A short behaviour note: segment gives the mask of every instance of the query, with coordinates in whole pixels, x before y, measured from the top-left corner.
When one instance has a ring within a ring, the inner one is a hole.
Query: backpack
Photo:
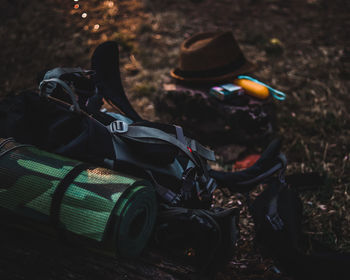
[[[207,162],[216,160],[213,152],[188,135],[181,127],[175,125],[154,123],[142,119],[132,107],[126,97],[120,78],[118,46],[115,42],[106,42],[97,47],[92,57],[92,70],[83,70],[79,68],[57,68],[47,71],[40,79],[39,92],[24,92],[18,95],[10,96],[0,103],[0,137],[13,137],[19,142],[37,146],[42,149],[65,156],[112,169],[149,180],[155,188],[159,202],[173,209],[169,212],[166,207],[160,211],[156,232],[166,232],[164,227],[183,229],[186,223],[193,226],[194,232],[200,233],[203,225],[197,221],[204,221],[209,237],[218,249],[217,256],[232,256],[232,245],[237,239],[237,225],[238,215],[237,211],[219,211],[211,209],[212,195],[218,185],[229,188],[232,192],[243,191],[245,192],[274,175],[284,166],[284,157],[280,152],[281,143],[278,139],[272,142],[255,165],[248,169],[238,172],[223,172],[211,170]],[[118,109],[122,114],[107,112],[101,108],[104,99]],[[196,263],[209,263],[204,254],[199,253]],[[168,240],[157,235],[160,244],[165,244],[160,240]],[[211,251],[210,246],[206,246],[207,252]],[[175,226],[181,221],[182,227]],[[159,227],[163,227],[163,231],[158,231]],[[189,213],[194,213],[195,219]]]
[[[283,270],[296,279],[349,279],[348,267],[350,264],[350,254],[337,252],[309,238],[302,233],[302,202],[298,194],[296,186],[291,185],[279,180],[273,179],[269,184],[265,190],[256,198],[251,207],[251,211],[255,226],[255,242],[265,256],[272,257]],[[318,248],[318,252],[307,253],[304,247],[305,240],[309,240],[313,247]]]
[[[198,270],[204,273],[213,273],[221,266],[231,259],[235,251],[235,245],[239,238],[239,228],[238,224],[239,210],[236,208],[229,209],[215,208],[209,210],[201,209],[191,209],[179,207],[174,207],[163,204],[160,212],[158,216],[158,225],[155,229],[154,234],[154,244],[158,247],[170,252],[172,256],[181,261],[192,264],[198,267]]]

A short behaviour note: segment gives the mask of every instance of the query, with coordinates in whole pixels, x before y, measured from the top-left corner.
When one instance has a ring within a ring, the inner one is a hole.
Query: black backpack
[[[159,202],[172,208],[161,208],[157,230],[157,244],[170,245],[180,241],[168,235],[160,235],[173,230],[191,229],[194,234],[190,238],[190,233],[184,237],[193,242],[192,249],[196,251],[196,263],[205,265],[209,262],[229,259],[233,251],[233,246],[237,239],[237,226],[238,214],[236,210],[223,211],[211,209],[212,195],[217,186],[227,187],[233,192],[249,190],[277,173],[284,165],[284,158],[280,152],[280,141],[276,140],[272,142],[255,165],[246,170],[238,172],[223,172],[211,170],[208,165],[207,160],[215,160],[215,154],[192,138],[178,126],[174,125],[154,123],[142,119],[134,110],[127,99],[120,79],[118,45],[113,42],[107,42],[100,45],[95,51],[92,58],[92,71],[86,71],[79,68],[56,68],[46,72],[39,79],[40,92],[26,92],[8,97],[0,103],[0,137],[13,137],[20,143],[31,144],[48,151],[120,171],[150,180],[158,193]],[[119,109],[123,115],[102,110],[103,99]],[[204,229],[213,246],[204,242],[195,244],[197,236]]]
[[[349,279],[350,254],[336,252],[302,234],[302,221],[303,213],[302,202],[295,187],[275,179],[268,186],[256,199],[251,206],[251,212],[254,220],[256,233],[255,242],[265,256],[272,257],[276,262],[287,274],[291,275],[296,279]],[[305,245],[310,242],[313,247],[319,249],[307,255]]]

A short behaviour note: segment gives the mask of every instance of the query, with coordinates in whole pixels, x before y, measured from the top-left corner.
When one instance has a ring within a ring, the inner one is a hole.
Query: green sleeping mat
[[[12,139],[0,139],[0,215],[7,218],[1,220],[31,228],[38,229],[54,235],[62,235],[91,249],[123,257],[135,257],[144,249],[152,232],[157,212],[157,206],[155,192],[151,184],[147,181],[126,175],[104,168],[96,167],[40,150],[31,146],[18,144]]]

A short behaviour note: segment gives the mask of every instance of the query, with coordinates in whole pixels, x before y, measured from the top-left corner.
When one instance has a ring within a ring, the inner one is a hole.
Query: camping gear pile
[[[180,126],[150,122],[142,119],[132,107],[126,97],[120,78],[118,45],[114,42],[106,42],[97,47],[92,58],[90,71],[77,68],[56,68],[46,72],[40,79],[39,92],[25,92],[7,98],[0,103],[0,167],[0,180],[5,183],[0,186],[0,212],[11,221],[20,220],[29,227],[38,224],[57,234],[71,237],[100,251],[109,251],[118,256],[136,256],[144,249],[151,233],[154,245],[180,259],[192,263],[205,272],[214,271],[232,257],[239,234],[237,209],[212,208],[214,190],[218,187],[228,188],[231,193],[247,193],[259,184],[264,183],[271,185],[265,191],[273,197],[257,199],[251,208],[256,224],[257,240],[274,258],[280,256],[270,245],[269,232],[276,236],[277,248],[283,248],[278,244],[299,238],[299,232],[290,221],[301,221],[300,210],[292,199],[289,217],[282,212],[281,207],[285,205],[280,198],[290,190],[293,180],[284,176],[287,160],[281,152],[281,141],[273,140],[252,167],[236,172],[223,172],[210,169],[208,162],[216,160],[214,152],[189,136]],[[240,65],[248,65],[243,55],[239,55],[237,64],[231,61],[228,66],[214,71],[218,77],[225,76],[228,68],[230,76],[239,75],[233,69]],[[212,72],[207,69],[183,69],[173,71],[173,75],[200,79],[195,70],[199,70],[207,78]],[[121,114],[106,111],[102,107],[104,100],[120,110]],[[292,249],[287,246],[282,255],[289,255]],[[330,273],[336,273],[335,267],[326,267]],[[284,238],[285,230],[292,233]]]
[[[177,123],[186,130],[191,131],[204,143],[213,146],[218,146],[226,144],[252,144],[257,141],[267,143],[271,140],[275,127],[275,109],[270,97],[280,100],[284,100],[285,94],[249,76],[242,74],[251,73],[257,67],[247,60],[231,32],[208,32],[198,33],[185,40],[180,47],[179,66],[169,72],[173,80],[164,83],[161,95],[157,98],[156,105],[157,111],[163,119]]]

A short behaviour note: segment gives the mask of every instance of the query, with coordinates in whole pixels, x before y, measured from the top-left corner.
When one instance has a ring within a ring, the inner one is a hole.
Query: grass
[[[233,31],[247,59],[257,64],[259,69],[253,73],[263,81],[287,93],[286,102],[276,102],[278,127],[277,134],[285,139],[283,149],[289,160],[288,173],[314,171],[328,174],[328,183],[315,191],[305,192],[302,196],[305,212],[304,230],[338,250],[350,252],[350,118],[349,109],[350,67],[348,41],[348,35],[344,31],[349,24],[347,11],[350,2],[337,0],[293,1],[231,1],[167,1],[161,0],[143,1],[139,0],[113,1],[113,6],[109,7],[107,1],[81,1],[81,8],[73,10],[73,1],[61,1],[47,0],[45,5],[36,1],[31,1],[24,10],[19,1],[6,1],[16,8],[14,14],[4,17],[0,31],[0,40],[4,44],[0,56],[3,65],[0,75],[0,86],[1,96],[30,87],[36,87],[35,76],[41,70],[58,66],[80,66],[88,69],[90,55],[98,44],[107,40],[117,40],[121,47],[121,63],[124,85],[137,111],[150,120],[165,120],[154,108],[153,101],[157,95],[162,93],[162,84],[172,82],[169,77],[169,70],[177,65],[179,45],[184,39],[198,31],[229,29]],[[246,208],[242,205],[242,230],[244,239],[238,250],[238,256],[254,255],[250,261],[242,261],[249,268],[237,271],[245,273],[256,263],[265,265],[251,243],[253,236],[251,221]],[[244,201],[240,196],[223,197],[219,196],[221,205],[230,207],[239,205],[238,201]],[[141,65],[132,75],[123,69],[132,54]],[[231,164],[217,168],[233,169]],[[83,11],[87,11],[87,18],[80,17]],[[264,148],[258,145],[253,149],[260,151]],[[92,29],[97,23],[101,26],[98,30]],[[264,273],[265,268],[260,268],[260,273]]]

